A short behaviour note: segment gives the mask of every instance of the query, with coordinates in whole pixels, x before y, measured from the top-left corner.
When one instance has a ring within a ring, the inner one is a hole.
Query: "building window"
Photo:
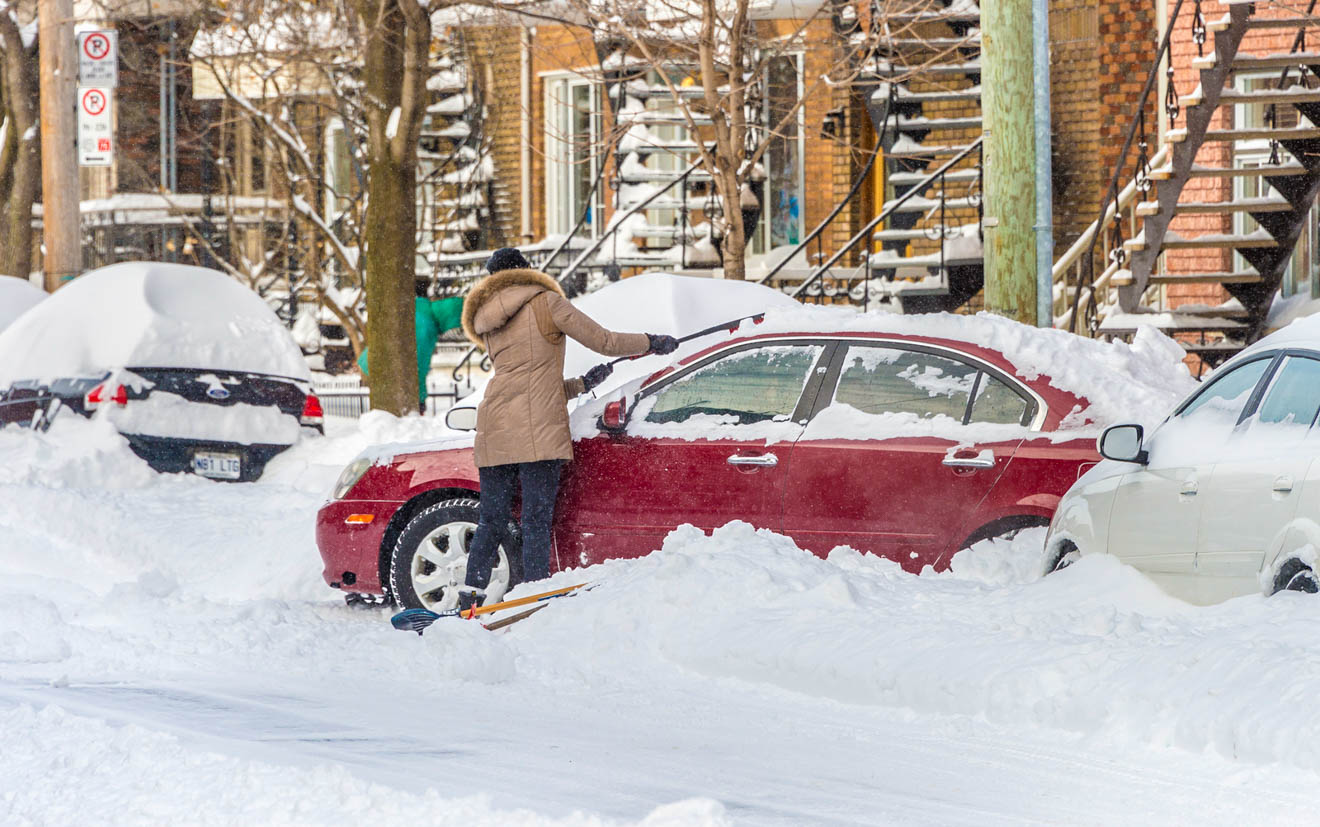
[[[592,187],[603,160],[599,145],[601,133],[601,105],[600,86],[577,76],[549,78],[546,83],[547,231],[553,234],[567,234],[573,230],[584,211],[588,212],[580,234],[595,237],[602,227],[603,187],[597,187],[593,196]]]

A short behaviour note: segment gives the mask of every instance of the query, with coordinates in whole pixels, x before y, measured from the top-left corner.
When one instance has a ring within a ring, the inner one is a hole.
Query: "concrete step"
[[[1134,334],[1141,326],[1150,326],[1167,333],[1185,332],[1236,331],[1245,330],[1247,326],[1243,321],[1211,315],[1206,315],[1175,311],[1155,312],[1122,313],[1111,314],[1101,322],[1100,329],[1102,333],[1113,335],[1125,335]]]
[[[954,102],[979,101],[981,97],[981,85],[976,85],[960,90],[938,91],[924,91],[918,92],[910,91],[900,85],[897,97],[899,101],[910,103],[931,103]],[[873,95],[873,99],[880,100],[887,98],[887,91],[883,95],[881,90],[877,90]]]
[[[930,173],[925,171],[917,171],[913,172],[899,172],[888,175],[887,180],[892,184],[896,186],[916,184],[927,178]],[[973,169],[954,169],[945,173],[944,180],[948,183],[967,183],[979,180],[980,176],[980,170]]]

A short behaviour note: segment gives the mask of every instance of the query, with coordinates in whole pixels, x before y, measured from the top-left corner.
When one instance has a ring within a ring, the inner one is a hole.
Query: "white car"
[[[1066,566],[1082,554],[1109,553],[1143,572],[1170,594],[1194,603],[1207,604],[1250,593],[1291,590],[1315,593],[1319,588],[1317,552],[1320,547],[1320,429],[1314,427],[1320,407],[1320,317],[1308,317],[1260,340],[1221,367],[1148,436],[1139,425],[1115,425],[1101,435],[1098,448],[1106,459],[1079,478],[1059,504],[1046,541],[1046,572]]]

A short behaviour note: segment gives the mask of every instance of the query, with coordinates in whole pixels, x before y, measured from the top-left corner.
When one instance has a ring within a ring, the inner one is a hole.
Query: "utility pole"
[[[82,272],[79,218],[79,180],[75,154],[76,125],[75,118],[75,91],[78,68],[73,27],[73,0],[38,0],[40,132],[42,144],[43,266],[46,291],[51,292]]]
[[[1035,220],[1035,142],[1033,116],[1033,34],[1031,0],[983,0],[982,7],[982,98],[985,141],[984,169],[985,309],[1033,326],[1037,323],[1036,248],[1033,227]]]

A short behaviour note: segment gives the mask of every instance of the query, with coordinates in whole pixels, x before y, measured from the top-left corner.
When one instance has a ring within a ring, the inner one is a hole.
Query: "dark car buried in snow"
[[[107,418],[151,467],[161,472],[190,472],[217,480],[255,480],[271,458],[295,443],[304,427],[321,431],[323,418],[303,355],[275,314],[257,295],[222,273],[204,268],[158,263],[123,263],[87,273],[30,309],[0,335],[0,423],[45,427],[56,417],[72,414]]]

